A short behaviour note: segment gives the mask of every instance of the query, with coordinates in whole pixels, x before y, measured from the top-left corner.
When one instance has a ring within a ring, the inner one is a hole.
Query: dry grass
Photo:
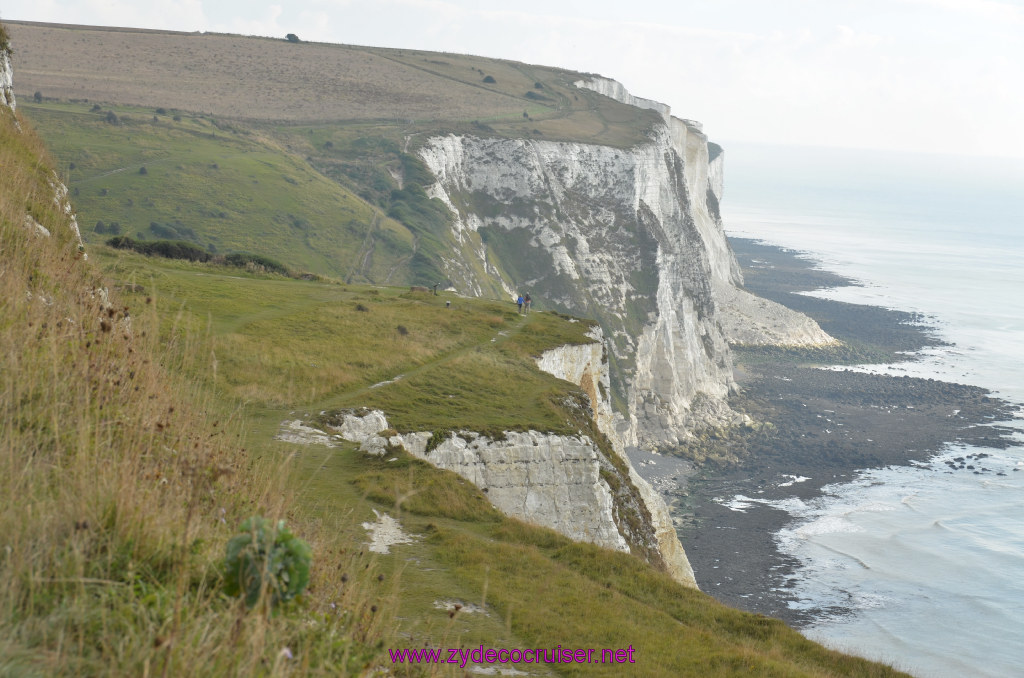
[[[17,132],[10,110],[0,109],[0,288],[0,536],[0,675],[276,675],[301,666],[299,673],[350,673],[374,659],[376,644],[389,619],[368,609],[378,590],[338,580],[336,570],[369,571],[359,558],[336,547],[352,527],[340,519],[328,524],[299,521],[293,528],[319,551],[311,594],[302,605],[272,617],[266,609],[247,610],[220,593],[220,564],[225,543],[241,519],[254,512],[283,517],[291,510],[282,474],[246,454],[241,418],[214,401],[211,388],[179,378],[210,358],[209,338],[175,328],[162,335],[152,306],[127,309],[115,298],[104,301],[104,280],[80,252],[61,204],[57,204],[46,152],[25,121]],[[26,212],[52,233],[46,238],[25,225]]]
[[[207,34],[102,29],[7,22],[16,54],[16,93],[42,91],[44,96],[182,109],[233,118],[281,120],[469,118],[486,117],[506,113],[509,103],[506,94],[441,77],[432,77],[419,69],[355,47],[309,43],[293,44],[282,40]]]
[[[37,90],[47,98],[180,110],[251,122],[364,124],[369,121],[384,121],[395,127],[388,132],[395,135],[450,131],[462,133],[584,141],[620,146],[647,142],[646,130],[660,118],[654,113],[627,106],[572,85],[585,75],[560,69],[475,56],[318,43],[294,43],[268,38],[32,23],[7,22],[16,54],[15,94],[29,99]],[[496,82],[483,82],[488,75]]]

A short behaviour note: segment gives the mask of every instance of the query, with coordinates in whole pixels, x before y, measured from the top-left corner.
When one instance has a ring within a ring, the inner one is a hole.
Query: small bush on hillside
[[[286,39],[287,41],[292,43],[296,43],[300,42],[300,41],[299,37],[295,34],[294,33],[290,33],[286,35]]]
[[[9,36],[4,26],[0,23],[0,51],[5,51],[12,52],[9,41]]]
[[[270,272],[277,273],[287,276],[291,273],[286,266],[280,262],[269,257],[262,255],[250,253],[232,253],[224,257],[224,264],[250,269],[255,269],[262,272]]]
[[[254,516],[240,525],[242,533],[229,540],[226,550],[224,587],[227,594],[244,598],[246,605],[251,608],[257,604],[265,592],[270,594],[269,604],[273,606],[293,599],[304,591],[309,583],[312,552],[308,544],[295,536],[287,529],[283,520],[277,522],[276,528],[267,520],[259,516]]]
[[[93,112],[99,112],[103,109],[102,108],[99,104],[95,104],[91,107],[90,111]]]
[[[496,81],[493,77],[493,76],[488,75],[483,78],[483,82],[488,84],[492,84],[496,83]]]
[[[118,222],[111,222],[110,224],[106,224],[102,220],[98,220],[93,230],[96,234],[102,234],[119,235],[121,231],[120,226]]]
[[[120,124],[120,120],[116,114],[112,111],[108,111],[104,119],[108,124],[116,125]]]
[[[139,241],[126,236],[119,236],[107,240],[106,244],[117,249],[128,249],[149,256],[161,256],[166,258],[205,262],[211,259],[209,252],[191,243],[180,241],[163,240],[155,241]]]
[[[41,92],[42,91],[36,91],[33,96],[34,101],[38,103],[42,101],[43,100],[43,96]]]

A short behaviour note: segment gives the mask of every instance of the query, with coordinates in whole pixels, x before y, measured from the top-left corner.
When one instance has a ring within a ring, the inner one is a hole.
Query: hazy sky
[[[1,0],[0,18],[277,36],[293,33],[306,40],[479,54],[598,73],[621,81],[633,94],[669,103],[677,116],[700,120],[712,140],[915,150],[941,153],[1024,157],[1024,0],[505,0],[287,0]]]

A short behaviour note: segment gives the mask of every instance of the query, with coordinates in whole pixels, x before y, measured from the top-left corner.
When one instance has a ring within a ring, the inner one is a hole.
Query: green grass
[[[95,232],[96,223],[102,221],[104,231],[116,222],[121,235],[154,239],[188,239],[216,253],[251,252],[272,256],[294,269],[360,281],[385,279],[398,260],[411,255],[413,237],[409,230],[311,168],[304,159],[270,139],[245,128],[183,113],[176,122],[171,115],[155,115],[151,109],[114,107],[122,125],[105,123],[105,111],[93,112],[87,104],[27,103],[25,112],[48,140],[72,191],[84,237],[91,242],[101,242],[112,234]],[[359,249],[371,231],[376,244],[372,258]],[[394,283],[406,282],[408,270],[394,272]]]
[[[572,542],[553,532],[501,516],[490,506],[485,494],[456,474],[436,469],[400,451],[375,459],[350,448],[316,448],[269,441],[283,417],[311,417],[327,406],[381,406],[397,428],[406,430],[535,428],[576,432],[584,424],[570,420],[560,401],[576,389],[535,369],[532,357],[558,344],[583,342],[589,325],[550,313],[520,316],[510,304],[442,297],[396,289],[333,285],[256,276],[236,276],[214,267],[103,252],[104,265],[120,279],[128,274],[161,291],[160,308],[177,317],[180,302],[196,320],[209,316],[222,398],[246,397],[234,379],[244,376],[275,394],[251,408],[247,426],[263,456],[292,458],[295,470],[290,483],[300,513],[326,523],[346,516],[350,522],[373,521],[373,509],[398,517],[415,542],[392,547],[393,555],[373,556],[368,563],[380,575],[378,604],[396,617],[390,647],[463,646],[636,648],[637,672],[652,676],[755,675],[759,676],[894,675],[878,665],[825,650],[778,622],[724,607],[704,594],[680,586],[638,558]],[[562,665],[558,675],[619,675],[619,665]],[[332,391],[327,381],[314,389],[304,364],[318,359],[318,369],[347,380]],[[483,605],[489,614],[450,614],[435,604],[445,599]],[[393,384],[369,390],[375,379],[407,375]],[[222,343],[244,341],[245,358],[227,356],[242,345]],[[409,334],[395,331],[401,322]]]
[[[62,205],[57,205],[50,161],[28,123],[0,107],[0,248],[4,253],[4,274],[0,278],[0,469],[0,526],[5,546],[0,569],[0,675],[269,675],[283,672],[281,649],[288,646],[297,658],[294,674],[356,675],[376,659],[392,624],[394,604],[371,615],[373,604],[394,599],[377,585],[375,564],[349,547],[359,526],[348,514],[317,522],[288,499],[288,458],[261,438],[248,445],[248,425],[234,401],[219,397],[210,373],[210,338],[161,316],[161,305],[120,296],[95,264],[82,256]],[[271,617],[265,608],[248,609],[222,594],[220,569],[226,543],[241,520],[255,513],[288,518],[294,530],[315,547],[313,585],[304,600]],[[24,226],[26,211],[52,234],[44,238]],[[346,586],[334,574],[342,568],[354,573]],[[109,306],[97,289],[111,286]]]
[[[237,270],[206,264],[146,258],[133,253],[97,247],[95,253],[115,280],[134,291],[135,304],[154,297],[167,312],[168,321],[211,332],[217,367],[217,383],[225,397],[271,409],[302,407],[318,410],[343,407],[380,407],[402,431],[460,428],[483,431],[521,430],[527,427],[576,433],[579,423],[569,423],[559,402],[578,390],[536,368],[535,358],[546,350],[565,344],[593,342],[584,335],[591,325],[549,313],[518,314],[514,304],[409,291],[403,288],[377,288],[239,274]],[[397,382],[377,388],[368,387],[402,376]]]

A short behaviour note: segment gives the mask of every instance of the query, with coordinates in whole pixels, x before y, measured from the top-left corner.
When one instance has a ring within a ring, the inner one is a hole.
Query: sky
[[[503,0],[287,0],[1,0],[0,19],[218,32],[281,37],[292,32],[304,40],[476,54],[596,73],[621,81],[633,95],[669,103],[675,116],[702,121],[711,140],[726,144],[733,141],[1024,158],[1024,0]]]

